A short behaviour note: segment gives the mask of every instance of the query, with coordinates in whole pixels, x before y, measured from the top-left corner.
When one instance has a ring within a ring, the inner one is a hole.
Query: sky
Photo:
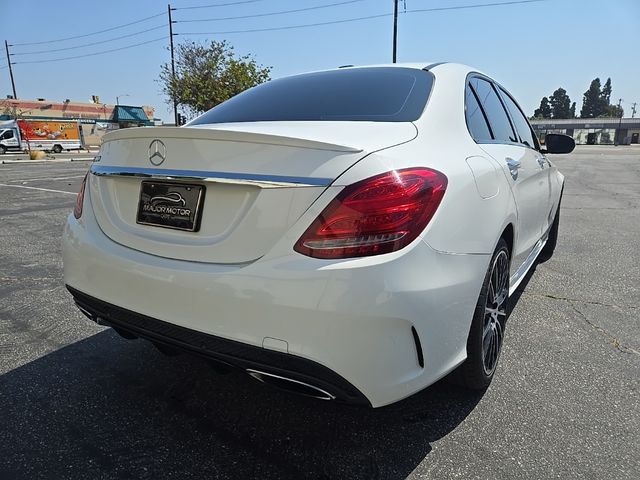
[[[638,102],[636,117],[640,115],[640,0],[547,0],[508,5],[411,13],[415,10],[505,2],[510,0],[400,0],[398,27],[398,62],[458,62],[468,64],[491,76],[511,92],[530,116],[543,98],[562,86],[580,110],[583,95],[594,77],[612,78],[612,103],[622,97],[626,116],[630,116],[632,102]],[[2,1],[0,7],[0,39],[10,43],[17,96],[25,99],[44,98],[51,101],[90,101],[92,95],[99,95],[101,103],[115,103],[118,95],[122,104],[155,106],[157,118],[173,122],[172,111],[158,81],[161,64],[169,61],[167,3],[152,0],[66,1]],[[272,67],[271,78],[348,64],[361,65],[391,62],[393,16],[318,26],[271,31],[232,33],[227,32],[337,21],[392,13],[394,0],[300,0],[173,0],[174,42],[228,40],[239,55],[252,54],[259,64]],[[12,93],[5,53],[0,51],[0,99]],[[305,8],[330,4],[338,5],[301,12],[240,19],[228,18]],[[98,52],[124,47],[132,47],[104,54]],[[87,55],[64,61],[65,57]]]

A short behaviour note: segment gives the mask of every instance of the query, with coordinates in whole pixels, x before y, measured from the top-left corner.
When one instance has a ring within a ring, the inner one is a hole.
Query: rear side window
[[[474,77],[470,79],[470,83],[478,98],[481,107],[488,119],[495,141],[505,143],[519,142],[514,132],[509,119],[502,103],[493,86],[486,80]]]
[[[280,121],[369,121],[404,122],[417,120],[423,112],[433,84],[433,75],[426,71],[408,68],[379,67],[375,68],[356,68],[304,74],[270,81],[245,91],[219,105],[192,121],[188,125],[234,122]]]
[[[472,137],[476,142],[481,143],[489,142],[493,139],[484,115],[478,103],[475,95],[468,84],[465,91],[465,112],[467,127]]]
[[[520,142],[532,148],[536,148],[536,144],[532,132],[531,128],[526,118],[522,113],[520,109],[507,92],[500,88],[502,98],[508,110],[517,132],[520,138]]]

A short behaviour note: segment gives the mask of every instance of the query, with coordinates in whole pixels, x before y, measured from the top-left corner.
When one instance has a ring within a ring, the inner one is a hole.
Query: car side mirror
[[[570,153],[574,150],[575,146],[575,140],[571,136],[560,134],[554,134],[550,133],[545,135],[545,148],[542,153],[563,154]]]

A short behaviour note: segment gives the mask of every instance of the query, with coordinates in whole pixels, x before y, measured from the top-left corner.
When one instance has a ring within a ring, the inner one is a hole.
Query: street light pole
[[[122,97],[127,96],[131,96],[128,94],[122,94],[117,96],[116,97],[116,105],[119,105],[119,98]]]
[[[623,111],[621,107],[621,102],[622,104],[623,99],[620,98],[618,102],[618,107],[620,111],[620,116],[618,128],[616,133],[616,137],[617,141],[613,143],[615,143],[615,145],[619,145],[620,144],[622,139],[620,138],[621,130],[621,124],[623,116]]]

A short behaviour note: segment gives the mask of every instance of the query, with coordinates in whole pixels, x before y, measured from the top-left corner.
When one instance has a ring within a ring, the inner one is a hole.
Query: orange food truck
[[[0,123],[0,154],[4,153],[9,150],[23,150],[33,149],[51,151],[58,153],[63,151],[78,150],[83,148],[82,134],[78,122],[70,121],[26,120],[17,120]]]

